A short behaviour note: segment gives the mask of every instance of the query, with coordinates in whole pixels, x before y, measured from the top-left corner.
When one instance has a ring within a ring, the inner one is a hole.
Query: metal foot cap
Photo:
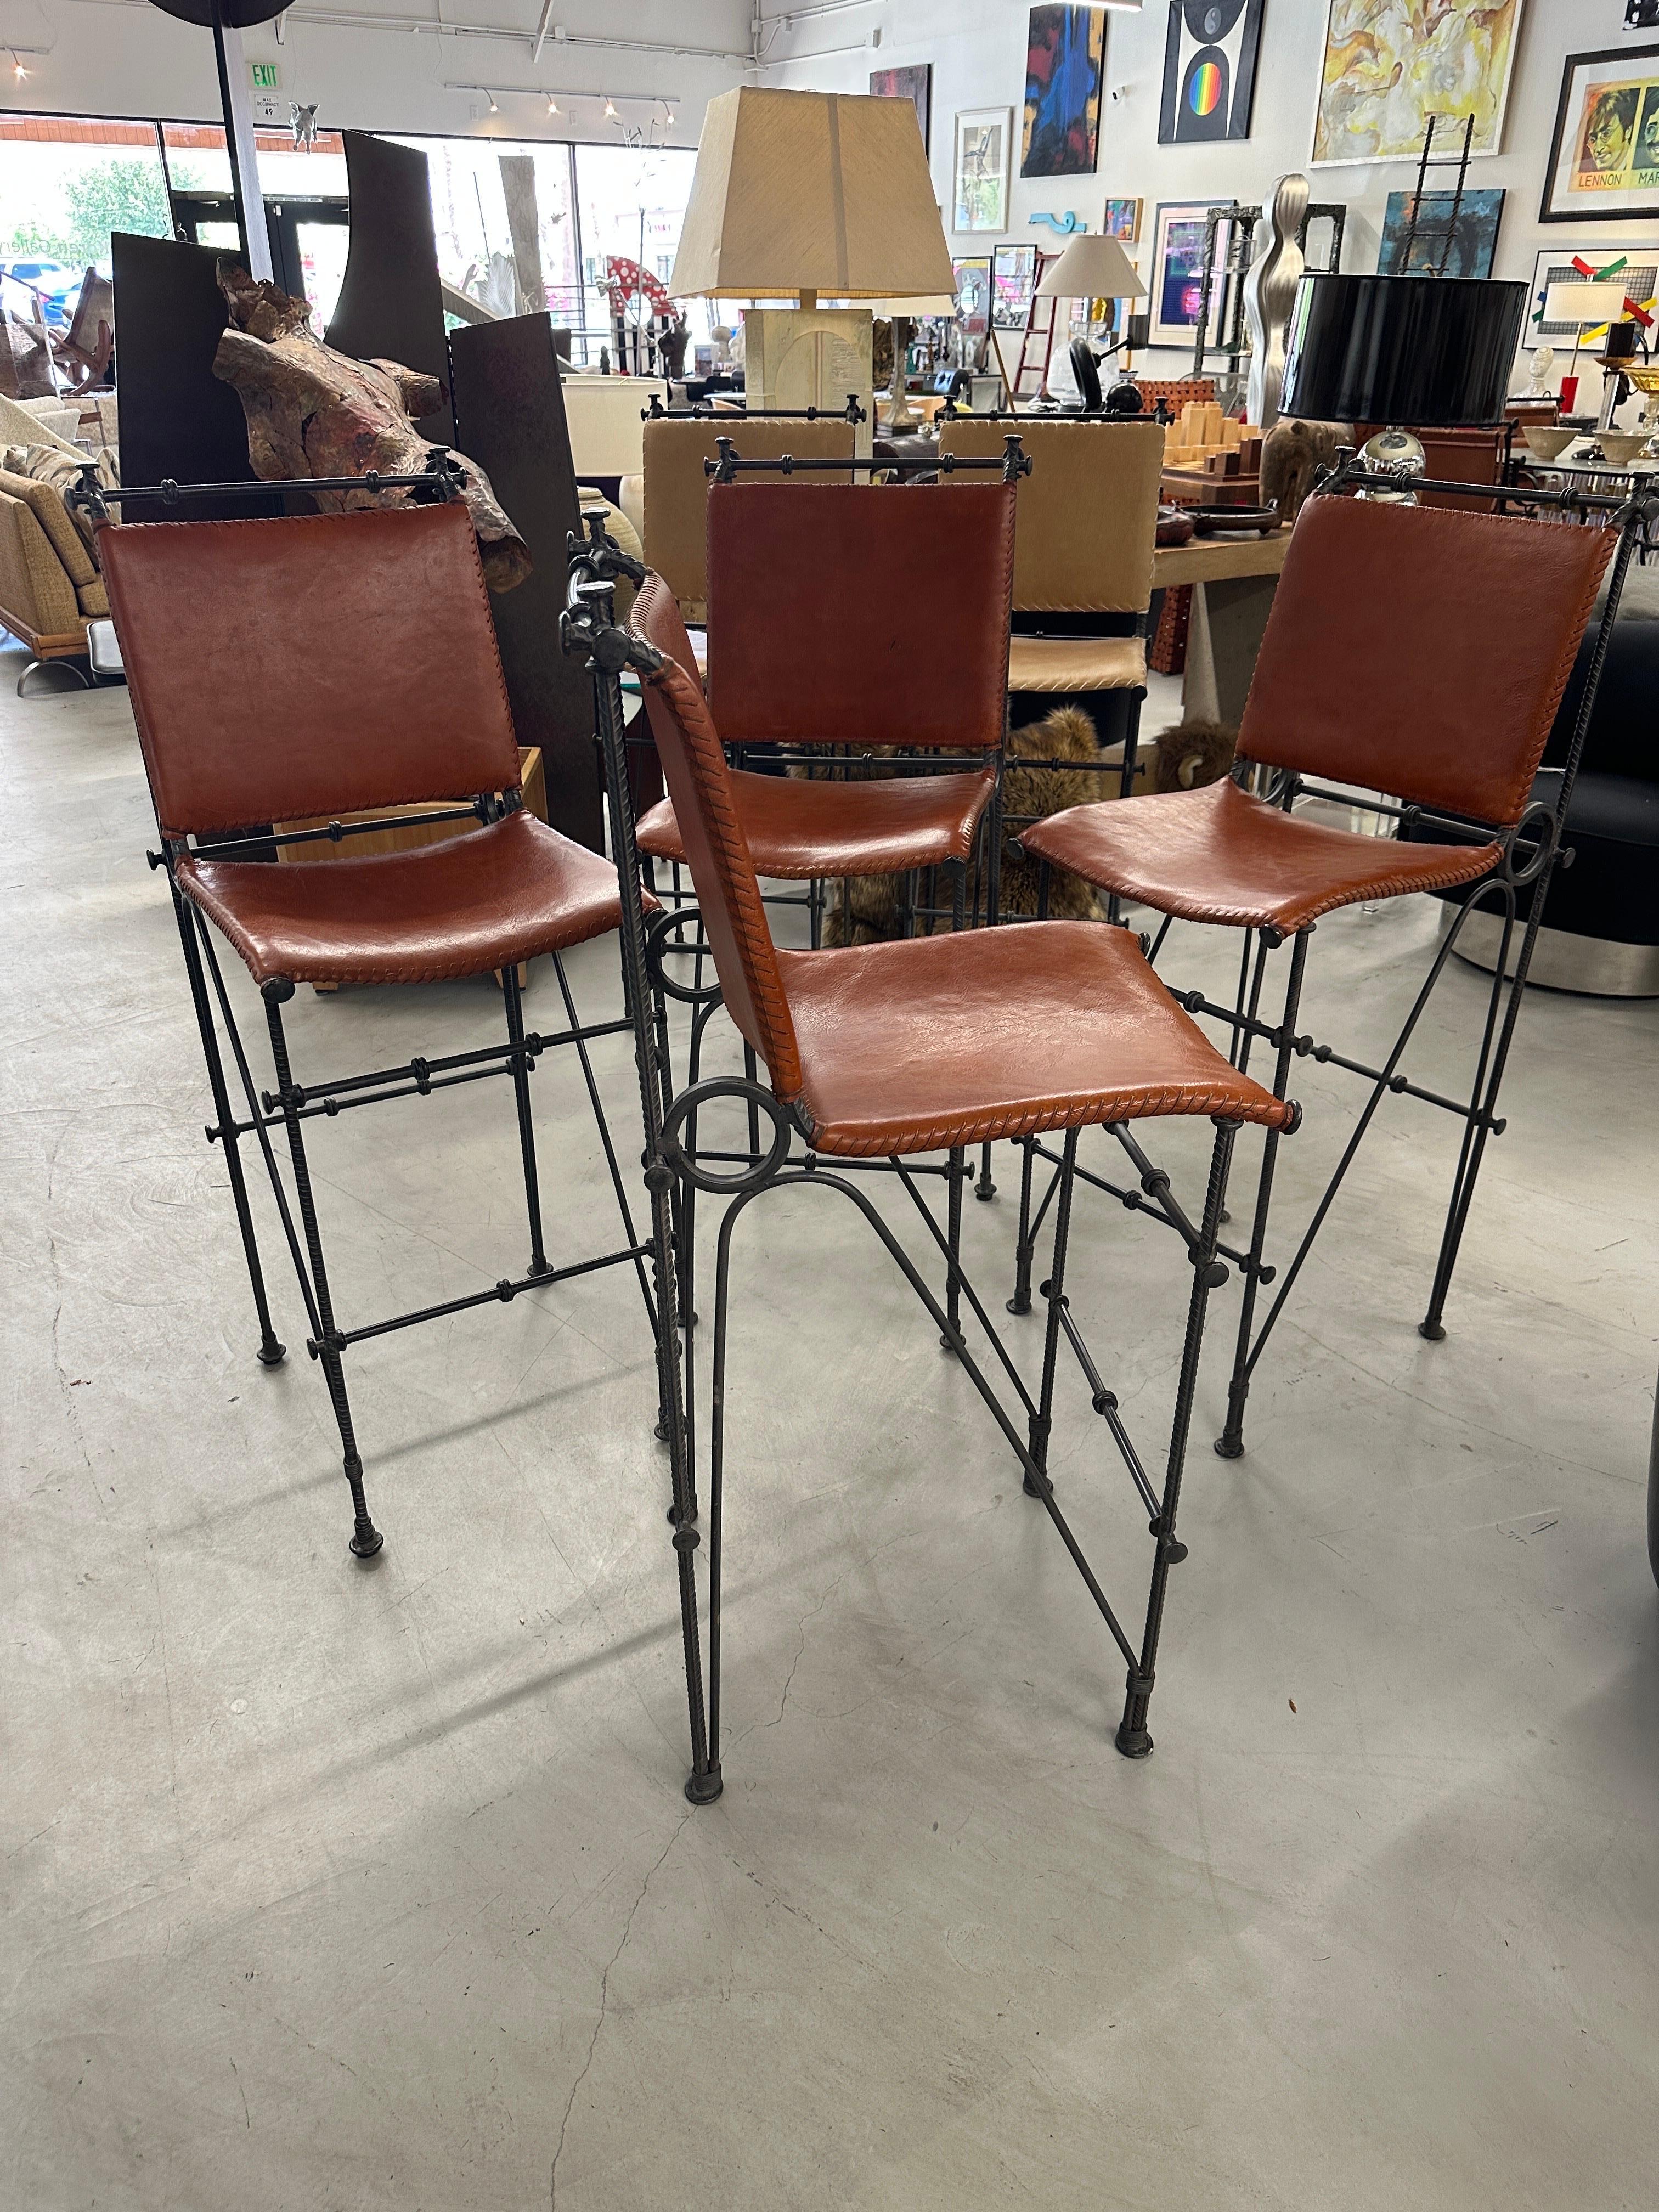
[[[1153,1741],[1146,1727],[1132,1728],[1126,1722],[1120,1724],[1115,1735],[1115,1747],[1123,1756],[1131,1759],[1142,1759],[1150,1755],[1153,1748]]]
[[[1244,1446],[1242,1433],[1229,1431],[1214,1439],[1213,1449],[1217,1455],[1225,1459],[1236,1459],[1244,1455]]]
[[[260,1346],[256,1355],[260,1363],[269,1367],[274,1367],[282,1364],[286,1359],[287,1351],[286,1346],[273,1337]]]
[[[694,1771],[688,1777],[684,1787],[684,1795],[693,1805],[704,1805],[714,1802],[723,1792],[723,1780],[719,1765],[715,1765],[707,1772]]]
[[[1427,1340],[1438,1342],[1444,1340],[1446,1333],[1443,1324],[1437,1322],[1425,1320],[1419,1325],[1419,1334]]]
[[[361,1560],[367,1560],[373,1558],[381,1551],[384,1542],[384,1536],[371,1522],[359,1528],[349,1540],[349,1548],[352,1554]]]

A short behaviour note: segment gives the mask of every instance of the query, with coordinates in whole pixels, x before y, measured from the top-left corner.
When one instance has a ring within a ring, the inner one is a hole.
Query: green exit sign
[[[251,86],[253,90],[272,92],[280,88],[281,76],[280,64],[273,61],[250,61],[248,64]]]

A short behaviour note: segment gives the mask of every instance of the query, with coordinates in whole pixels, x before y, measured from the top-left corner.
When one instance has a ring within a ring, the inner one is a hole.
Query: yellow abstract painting
[[[1436,153],[1451,150],[1452,124],[1460,143],[1464,118],[1474,116],[1472,154],[1493,154],[1499,150],[1504,109],[1523,0],[1330,0],[1312,161],[1327,164],[1401,158],[1419,153],[1430,116],[1449,118],[1437,132]]]

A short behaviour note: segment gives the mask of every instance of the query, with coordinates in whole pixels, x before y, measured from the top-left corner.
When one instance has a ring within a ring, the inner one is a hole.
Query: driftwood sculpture
[[[218,276],[231,316],[215,355],[214,374],[237,391],[247,420],[250,460],[257,477],[273,479],[360,474],[372,469],[385,474],[419,474],[436,448],[418,434],[411,419],[434,410],[443,396],[438,380],[391,362],[358,362],[325,345],[311,327],[309,306],[223,262]],[[460,455],[468,479],[463,495],[477,536],[485,578],[492,591],[504,592],[525,580],[532,567],[527,549],[477,464]],[[330,512],[408,504],[410,493],[397,489],[383,492],[318,493],[318,505]]]

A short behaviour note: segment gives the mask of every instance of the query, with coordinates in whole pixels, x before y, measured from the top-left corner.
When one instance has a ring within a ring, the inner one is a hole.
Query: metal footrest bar
[[[1183,1216],[1176,1219],[1152,1198],[1139,1191],[1127,1189],[1079,1164],[1074,1170],[1077,1180],[1114,1197],[1129,1211],[1144,1212],[1158,1223],[1182,1236],[1190,1250],[1196,1248],[1197,1236]],[[1218,1241],[1216,1250],[1243,1271],[1252,1268],[1249,1255]],[[1034,1139],[1030,1144],[1035,1155],[1058,1167],[1061,1157]],[[1256,1271],[1263,1283],[1271,1283],[1276,1272],[1270,1265]],[[1031,1224],[1031,1235],[1034,1238],[1047,1206],[1047,1198]]]
[[[1148,1513],[1156,1520],[1159,1512],[1159,1502],[1119,1413],[1117,1396],[1105,1385],[1070,1309],[1070,1298],[1063,1294],[1059,1301],[1060,1326],[1089,1384],[1095,1412],[1104,1419]],[[1039,1292],[1047,1301],[1051,1296],[1051,1285],[1045,1281]]]
[[[611,1023],[582,1026],[552,1034],[526,1033],[521,1041],[505,1039],[496,1044],[429,1059],[415,1055],[408,1063],[367,1073],[294,1086],[293,1104],[302,1110],[309,1102],[395,1082],[411,1081],[417,1089],[425,1087],[431,1075],[522,1054],[532,1062],[542,1052],[576,1041],[631,1031],[631,1020],[620,1019]],[[267,1111],[276,1109],[288,1102],[268,1091],[261,1095]]]
[[[1420,1086],[1399,1073],[1376,1068],[1348,1057],[1329,1045],[1317,1044],[1310,1034],[1292,1035],[1289,1048],[1295,1055],[1322,1065],[1330,1064],[1385,1086],[1393,1094],[1412,1097],[1486,1127],[1493,1136],[1504,1133],[1506,1120],[1483,1115],[1480,1109]],[[1171,995],[1188,1012],[1200,1013],[1261,1039],[1277,1049],[1280,1041],[1279,1026],[1218,1005],[1197,990],[1185,993],[1171,990]]]
[[[510,1280],[504,1279],[490,1288],[348,1331],[335,1331],[328,1340],[329,1348],[337,1350],[414,1325],[491,1303],[508,1303],[526,1291],[545,1288],[552,1285],[612,1266],[630,1263],[649,1255],[652,1247],[638,1243],[586,1261]],[[309,1346],[314,1357],[324,1347],[319,1342]]]

